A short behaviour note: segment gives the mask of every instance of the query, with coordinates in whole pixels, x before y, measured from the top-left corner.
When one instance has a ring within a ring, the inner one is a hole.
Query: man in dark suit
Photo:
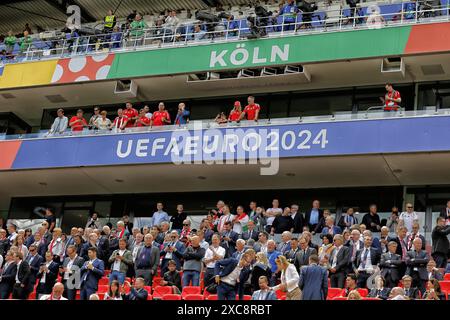
[[[63,262],[63,263],[59,270],[62,278],[62,282],[64,286],[64,297],[70,300],[76,300],[76,293],[79,288],[80,276],[80,271],[85,261],[82,257],[77,255],[77,249],[75,245],[68,245],[66,252],[66,257]],[[79,281],[74,281],[77,279]]]
[[[407,231],[407,230],[406,226],[401,226],[397,228],[397,236],[392,238],[389,238],[389,241],[393,241],[397,243],[396,255],[397,253],[405,263],[407,255]],[[405,275],[406,268],[406,264],[404,264],[399,268],[400,275],[401,277],[404,273]]]
[[[17,272],[17,268],[12,251],[8,251],[5,256],[5,262],[2,268],[0,275],[0,299],[8,299],[8,298],[12,292],[16,274]]]
[[[243,232],[241,237],[243,240],[254,239],[254,241],[258,241],[258,236],[259,232],[256,230],[255,229],[255,224],[253,220],[249,220],[247,225],[248,229],[247,231]]]
[[[139,277],[135,279],[134,286],[133,286],[128,294],[126,294],[125,289],[125,287],[122,287],[122,296],[123,300],[141,300],[139,301],[147,300],[148,296],[149,293],[144,288],[145,284],[145,280],[143,278]],[[126,281],[125,284],[126,284],[131,287],[130,283]]]
[[[37,253],[37,246],[33,244],[32,244],[29,249],[29,253],[25,260],[28,264],[30,268],[30,283],[34,286],[36,282],[37,275],[41,266],[44,261],[44,258]]]
[[[234,252],[235,252],[236,241],[238,240],[239,236],[237,233],[231,230],[231,223],[232,222],[228,221],[223,224],[223,230],[221,234],[221,246],[226,249],[225,258],[231,257]]]
[[[299,286],[302,291],[302,300],[326,300],[327,296],[328,288],[328,284],[327,269],[318,266],[319,260],[318,256],[315,254],[309,256],[309,265],[302,268],[300,272]]]
[[[285,257],[286,257],[288,262],[293,263],[295,262],[297,253],[300,249],[298,246],[298,239],[296,238],[294,238],[290,240],[290,250],[284,253]]]
[[[390,241],[388,244],[388,252],[381,255],[379,267],[381,268],[381,276],[383,276],[386,282],[386,287],[391,288],[398,286],[398,283],[401,278],[400,267],[404,263],[401,259],[400,255],[396,254],[397,247],[397,243],[394,241]]]
[[[344,239],[342,235],[335,235],[333,239],[336,248],[331,255],[330,260],[331,267],[329,270],[329,272],[331,287],[343,288],[345,283],[346,273],[349,259],[350,259],[349,253],[349,248],[344,246],[343,245]]]
[[[173,230],[170,234],[171,241],[163,244],[163,248],[160,253],[162,258],[161,265],[161,275],[163,275],[167,272],[168,268],[168,263],[172,260],[176,262],[176,269],[181,270],[182,263],[182,259],[184,252],[186,248],[184,244],[179,240],[179,235],[177,231]]]
[[[365,225],[367,229],[373,232],[379,232],[381,229],[381,225],[380,218],[377,212],[377,207],[375,204],[371,204],[369,208],[369,213],[365,214],[363,218],[361,223]]]
[[[360,249],[356,254],[356,258],[354,264],[354,269],[356,274],[358,278],[357,286],[360,288],[366,288],[367,286],[366,284],[369,277],[374,273],[375,269],[378,264],[380,260],[380,252],[376,249],[372,247],[372,238],[369,236],[364,236],[364,248]]]
[[[320,209],[320,203],[318,200],[314,200],[312,204],[312,209],[306,211],[305,214],[305,226],[308,226],[310,231],[313,233],[320,219],[323,217],[323,210]]]
[[[43,264],[42,262],[37,274],[38,284],[36,290],[36,299],[39,299],[39,295],[48,294],[52,292],[54,284],[56,283],[59,267],[57,263],[53,261],[53,257],[51,253],[47,252],[45,256],[46,261]]]
[[[407,269],[406,270],[406,274],[412,277],[414,286],[418,287],[422,294],[425,292],[426,287],[426,283],[428,279],[427,265],[430,259],[428,253],[422,249],[422,242],[420,238],[415,238],[413,241],[414,250],[408,252],[406,262]]]
[[[88,254],[89,260],[85,262],[81,269],[80,298],[82,300],[88,300],[91,294],[95,293],[98,289],[98,284],[99,280],[103,277],[104,271],[104,262],[97,258],[97,249],[93,247],[88,249]]]
[[[6,230],[1,228],[1,225],[0,228],[0,255],[4,257],[9,249],[9,241],[7,237],[7,233]]]
[[[303,232],[303,228],[305,224],[305,220],[302,213],[298,212],[299,208],[300,207],[296,204],[292,204],[294,205],[291,205],[291,211],[290,215],[294,222],[294,226],[293,233],[295,234],[299,234]]]
[[[449,247],[450,247],[448,237],[450,233],[450,225],[446,225],[446,219],[440,216],[436,221],[436,225],[432,232],[432,256],[435,261],[438,268],[446,268],[448,259]]]
[[[280,252],[284,255],[287,251],[288,252],[291,248],[290,242],[292,238],[292,233],[288,231],[284,231],[281,235],[281,240],[279,244],[277,246],[276,250]]]
[[[309,263],[309,259],[311,255],[317,255],[317,251],[314,249],[308,246],[306,239],[302,236],[299,239],[299,246],[300,248],[297,253],[294,262],[296,268],[298,272],[303,266],[307,266]]]
[[[23,260],[22,254],[19,252],[13,254],[14,260],[17,266],[17,271],[14,277],[14,282],[12,294],[13,299],[27,299],[30,292],[30,275],[31,275],[30,268],[27,262]]]
[[[406,275],[402,277],[402,282],[403,288],[405,292],[405,296],[411,299],[419,299],[420,295],[419,289],[416,287],[412,287],[412,282],[413,280],[411,276],[407,275]]]
[[[348,267],[348,273],[353,273],[353,265],[356,258],[356,254],[358,250],[362,249],[364,247],[364,243],[361,239],[361,235],[359,230],[355,229],[353,230],[352,230],[350,234],[350,238],[345,244],[345,246],[349,248],[349,253],[350,257]]]
[[[239,261],[233,258],[228,258],[216,261],[214,270],[215,280],[217,284],[217,292],[219,300],[236,300],[236,294],[241,291],[245,283],[245,280],[248,276],[248,269],[246,268],[251,262],[251,256],[247,253],[245,253]]]

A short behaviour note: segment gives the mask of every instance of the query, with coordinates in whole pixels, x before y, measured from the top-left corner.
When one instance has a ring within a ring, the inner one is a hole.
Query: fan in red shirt
[[[399,107],[399,103],[401,103],[401,99],[400,94],[398,91],[394,90],[392,84],[388,82],[385,86],[387,93],[386,93],[384,98],[380,96],[380,100],[385,104],[384,111],[397,111]]]
[[[146,116],[146,110],[144,109],[140,109],[139,113],[139,117],[136,121],[135,126],[138,127],[143,127],[150,126],[151,119]]]
[[[242,109],[241,108],[241,104],[239,101],[235,101],[233,110],[230,113],[228,119],[230,121],[239,121],[241,118]]]
[[[257,121],[259,117],[260,108],[259,104],[254,103],[255,99],[253,96],[249,96],[248,99],[248,104],[244,109],[240,117],[240,119],[244,119],[245,115],[247,116],[247,120],[252,120]]]
[[[70,127],[73,132],[77,132],[82,131],[84,127],[87,127],[87,122],[83,117],[83,110],[79,109],[78,108],[76,116],[74,116],[70,119],[69,124]]]
[[[135,123],[135,122],[139,117],[138,112],[137,110],[133,108],[132,104],[129,102],[126,103],[126,108],[123,112],[123,115],[127,117],[129,120],[126,125],[127,129],[129,127],[134,127]]]
[[[154,112],[152,116],[151,123],[152,126],[162,126],[168,124],[172,123],[171,122],[169,113],[165,110],[165,106],[163,102],[160,102],[158,106],[158,111]]]
[[[127,124],[129,119],[123,113],[123,109],[121,108],[120,107],[117,111],[117,116],[114,121],[111,125],[111,129],[113,129],[114,128],[116,132],[123,130],[124,130]]]

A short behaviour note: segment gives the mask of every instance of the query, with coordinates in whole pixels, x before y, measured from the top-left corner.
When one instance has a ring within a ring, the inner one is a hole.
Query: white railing
[[[224,20],[213,23],[206,23],[199,21],[189,22],[173,27],[164,26],[93,35],[85,36],[79,36],[75,34],[66,34],[64,39],[44,40],[35,41],[29,46],[24,48],[15,56],[5,60],[6,63],[67,57],[105,52],[118,52],[140,50],[157,49],[163,47],[175,47],[233,41],[249,38],[272,37],[279,37],[317,33],[346,31],[358,29],[373,29],[423,23],[431,23],[450,20],[450,6],[419,6],[409,3],[391,5],[362,7],[354,9],[345,9],[341,8],[328,10],[309,13],[299,12],[293,21],[288,16],[254,17],[237,20]],[[202,30],[196,32],[195,25],[201,25]],[[407,6],[412,4],[412,8]]]
[[[157,132],[183,130],[190,130],[247,127],[263,126],[286,125],[346,121],[385,120],[403,118],[450,116],[450,109],[437,109],[434,107],[428,107],[424,110],[408,111],[401,109],[396,112],[386,112],[381,109],[363,111],[355,113],[350,111],[346,112],[336,112],[330,115],[292,117],[284,118],[262,119],[255,121],[243,120],[239,122],[230,122],[219,124],[211,120],[195,120],[183,125],[174,125],[138,127],[127,128],[124,130],[97,130],[87,127],[83,131],[77,132],[67,131],[61,134],[51,134],[45,130],[38,133],[14,135],[6,135],[0,136],[0,140],[13,140],[36,139],[58,138],[111,135],[153,132]]]

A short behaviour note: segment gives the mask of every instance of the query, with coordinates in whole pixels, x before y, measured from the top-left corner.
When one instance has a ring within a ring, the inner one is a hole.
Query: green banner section
[[[246,68],[284,64],[288,64],[366,58],[395,55],[399,55],[403,53],[411,30],[410,26],[365,30],[357,30],[308,35],[301,35],[270,39],[246,40],[223,43],[160,49],[117,54],[108,75],[108,79],[175,74],[219,70]]]

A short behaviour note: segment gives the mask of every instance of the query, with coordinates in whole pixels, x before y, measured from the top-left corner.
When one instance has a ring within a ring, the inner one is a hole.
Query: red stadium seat
[[[205,299],[203,295],[199,294],[187,294],[183,296],[182,295],[183,300],[203,300]]]
[[[338,297],[335,297],[331,300],[347,300],[347,297],[337,296]]]
[[[342,289],[340,288],[328,288],[327,299],[328,300],[332,300],[334,298],[342,295]]]
[[[441,290],[446,291],[450,291],[450,281],[439,281],[440,287],[441,285]]]
[[[108,285],[109,283],[109,278],[105,277],[102,277],[99,281],[99,283],[97,284],[102,285]]]
[[[211,294],[205,299],[208,300],[218,300],[218,295],[216,294]]]
[[[180,300],[182,299],[181,295],[175,294],[167,294],[162,296],[162,300]]]
[[[154,276],[156,277],[153,277],[152,282],[153,287],[160,286],[161,286],[161,280],[164,279],[158,276]]]
[[[108,276],[111,272],[111,270],[105,270],[104,272],[104,276]]]
[[[147,297],[147,300],[153,300],[153,296],[149,293]]]
[[[97,292],[97,296],[98,295],[100,300],[104,300],[104,297],[106,292]]]
[[[250,300],[252,299],[252,296],[250,295],[244,295],[243,298],[243,300],[247,300],[245,301]]]
[[[450,281],[450,273],[448,273],[444,275],[444,280],[449,281]]]
[[[107,285],[99,285],[98,288],[97,292],[100,293],[104,293],[108,292],[109,286]]]
[[[150,295],[152,292],[152,286],[144,286],[144,288]]]
[[[75,300],[80,300],[80,290],[77,290],[77,291],[76,295]]]
[[[36,298],[36,292],[34,291],[32,291],[29,295],[27,299],[30,300],[35,300]]]
[[[201,288],[198,286],[186,286],[182,288],[182,292],[181,294],[184,299],[185,294],[186,295],[191,294],[201,294]]]
[[[155,288],[154,286],[153,297],[155,299],[162,299],[163,296],[168,294],[172,294],[172,287],[170,286],[156,286]]]
[[[362,297],[367,297],[369,292],[368,293],[368,289],[364,288],[358,288],[357,290],[361,296]]]
[[[275,291],[277,299],[280,300],[285,300],[286,298],[286,292],[280,291],[282,290],[278,290],[276,291]]]

